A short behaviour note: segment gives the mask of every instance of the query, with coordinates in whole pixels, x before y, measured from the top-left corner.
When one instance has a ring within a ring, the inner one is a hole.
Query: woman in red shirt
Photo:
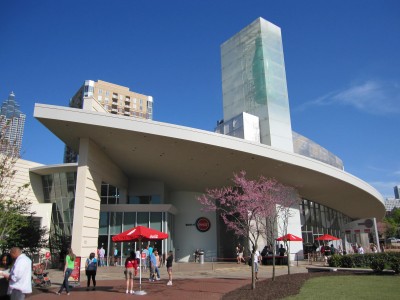
[[[134,251],[130,251],[130,256],[126,258],[125,265],[125,272],[124,270],[126,281],[126,294],[131,293],[129,294],[134,294],[133,287],[133,279],[136,274],[137,270],[137,266],[136,255]]]

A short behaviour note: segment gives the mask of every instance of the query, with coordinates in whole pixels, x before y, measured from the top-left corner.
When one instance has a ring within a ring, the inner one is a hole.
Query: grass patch
[[[358,275],[345,275],[343,276],[327,276],[312,278],[305,282],[298,295],[294,296],[286,297],[285,300],[317,299],[355,299],[398,299],[400,291],[400,276]]]

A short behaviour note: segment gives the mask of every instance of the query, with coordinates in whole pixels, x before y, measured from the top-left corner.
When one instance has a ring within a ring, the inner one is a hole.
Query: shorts
[[[125,279],[129,279],[127,278],[131,279],[134,278],[134,268],[128,268],[124,271],[125,277]]]
[[[243,252],[239,253],[238,252],[238,257],[241,258],[243,257]]]

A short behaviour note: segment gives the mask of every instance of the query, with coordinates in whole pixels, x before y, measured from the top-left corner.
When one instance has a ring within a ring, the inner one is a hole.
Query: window
[[[104,182],[103,181],[101,188],[101,204],[119,204],[119,192],[118,188]]]
[[[103,91],[102,89],[98,89],[98,94],[101,95],[102,95]]]
[[[160,204],[161,202],[161,197],[158,195],[146,195],[142,196],[130,196],[128,200],[128,204]]]

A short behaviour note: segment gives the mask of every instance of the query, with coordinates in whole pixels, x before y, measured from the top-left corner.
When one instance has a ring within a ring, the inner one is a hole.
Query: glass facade
[[[42,176],[42,180],[44,196],[44,203],[52,203],[52,213],[50,231],[50,246],[52,253],[56,254],[64,248],[64,249],[70,245],[72,234],[73,221],[75,197],[76,176],[76,172],[68,172],[64,173],[55,173]]]
[[[290,114],[281,33],[280,28],[264,19],[259,18],[230,39],[221,46],[223,101],[224,120],[229,120],[244,112],[260,117],[260,125],[261,143],[289,151],[293,151]]]
[[[303,155],[320,161],[326,163],[342,170],[344,169],[343,163],[341,159],[335,155],[319,145],[307,138],[295,132],[291,132],[293,133],[293,140],[294,152]]]
[[[173,231],[174,216],[167,212],[101,212],[100,216],[99,237],[99,247],[103,246],[106,251],[107,256],[113,255],[114,251],[116,248],[123,263],[130,252],[138,248],[142,249],[148,243],[143,241],[140,245],[138,242],[112,243],[112,237],[131,228],[138,226],[144,226],[164,232],[167,232],[171,238]],[[166,242],[158,241],[154,242],[154,248],[157,248],[160,253],[165,253],[167,249],[172,249],[172,240],[170,237]],[[113,264],[114,260],[108,260],[108,263]]]
[[[99,234],[98,247],[103,246],[108,257],[113,254],[115,250],[118,252],[119,260],[118,264],[123,263],[132,250],[141,249],[147,242],[140,244],[134,242],[116,243],[112,242],[112,237],[131,228],[138,226],[144,226],[164,232],[168,232],[170,236],[172,231],[168,225],[173,220],[173,216],[167,212],[163,212],[135,211],[135,204],[144,204],[148,205],[155,204],[160,204],[161,200],[160,196],[154,195],[145,195],[141,196],[128,196],[128,204],[132,204],[132,211],[126,211],[126,205],[123,212],[113,206],[113,211],[102,210],[100,214],[99,227]],[[106,205],[120,204],[119,188],[103,182],[101,190],[101,204]],[[164,253],[163,241],[156,241],[154,247],[158,249],[160,253]],[[109,259],[108,263],[115,264],[114,260]],[[172,249],[168,247],[166,249]]]
[[[344,232],[345,224],[352,222],[353,220],[349,217],[335,210],[315,202],[303,199],[300,205],[300,214],[302,230],[302,235],[304,246],[304,252],[307,253],[307,249],[313,245],[316,241],[315,240],[319,235],[328,234],[344,239]]]

